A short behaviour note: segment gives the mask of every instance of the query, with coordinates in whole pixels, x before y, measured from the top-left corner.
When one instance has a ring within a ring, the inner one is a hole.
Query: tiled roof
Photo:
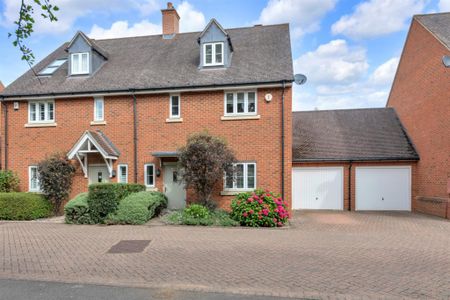
[[[422,24],[426,28],[436,36],[446,47],[450,49],[450,13],[435,13],[437,14],[417,15],[413,17]]]
[[[116,156],[116,157],[120,156],[120,152],[103,132],[99,130],[95,130],[97,131],[89,131],[89,133],[92,137],[100,146],[107,154],[109,156]]]

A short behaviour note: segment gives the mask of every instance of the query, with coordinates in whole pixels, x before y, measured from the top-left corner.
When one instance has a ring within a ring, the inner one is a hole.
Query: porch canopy
[[[86,130],[80,138],[75,144],[68,154],[68,159],[77,159],[81,166],[84,174],[87,179],[88,175],[88,154],[99,154],[104,160],[108,170],[110,177],[113,177],[113,161],[118,159],[120,153],[118,150],[104,133],[101,130],[91,131]]]

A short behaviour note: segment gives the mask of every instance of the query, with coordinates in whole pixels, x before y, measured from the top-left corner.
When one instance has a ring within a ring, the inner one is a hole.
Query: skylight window
[[[54,61],[39,73],[39,75],[51,75],[63,64],[67,61],[67,58],[62,58],[64,59],[58,59]]]

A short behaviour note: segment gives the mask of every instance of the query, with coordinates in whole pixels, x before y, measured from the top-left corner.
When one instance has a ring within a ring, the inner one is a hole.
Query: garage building
[[[383,211],[412,211],[411,205],[414,194],[413,186],[415,166],[419,156],[395,112],[392,108],[337,110],[293,112],[293,136],[292,203],[293,209],[357,210],[362,211],[370,210]]]

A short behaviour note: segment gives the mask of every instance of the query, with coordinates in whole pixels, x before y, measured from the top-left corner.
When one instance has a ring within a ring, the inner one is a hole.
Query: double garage
[[[413,174],[414,169],[418,156],[394,111],[388,107],[382,109],[369,109],[303,112],[294,112],[293,126],[292,209],[377,211],[411,211]]]

